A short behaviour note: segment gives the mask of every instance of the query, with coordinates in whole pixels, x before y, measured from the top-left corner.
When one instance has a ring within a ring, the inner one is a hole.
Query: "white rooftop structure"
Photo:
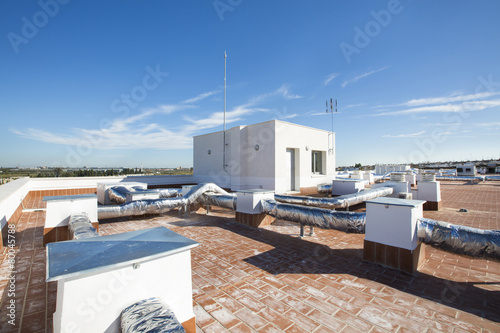
[[[225,131],[226,144],[224,146],[224,131],[207,134],[194,137],[194,180],[198,182],[211,182],[232,190],[257,189],[273,190],[277,192],[298,191],[313,188],[322,183],[329,182],[335,178],[335,165],[334,134],[327,131],[275,120],[246,126],[238,126]]]

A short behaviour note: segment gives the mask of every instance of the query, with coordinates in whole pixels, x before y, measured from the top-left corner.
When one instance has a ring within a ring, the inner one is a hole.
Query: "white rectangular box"
[[[419,200],[423,200],[431,202],[440,202],[441,200],[440,183],[439,181],[420,181],[418,184],[418,198]]]
[[[357,193],[365,189],[365,185],[368,185],[368,181],[363,179],[334,179],[332,182],[332,195],[343,195],[348,194]]]
[[[140,200],[155,199],[159,199],[160,195],[159,192],[155,191],[142,191],[138,192],[132,192],[127,194],[126,198],[126,202],[130,202]]]
[[[54,243],[49,244],[47,248],[47,281],[58,281],[56,310],[53,316],[54,333],[73,332],[119,332],[121,310],[141,300],[158,297],[166,301],[181,324],[194,319],[192,292],[191,259],[191,249],[199,244],[163,227],[149,229],[82,240]]]
[[[426,201],[418,200],[411,200],[382,197],[377,198],[377,199],[366,201],[366,215],[365,240],[410,250],[414,250],[418,246],[417,227],[417,220],[423,217],[423,205]]]
[[[110,187],[119,186],[124,186],[129,187],[136,186],[145,189],[147,189],[147,183],[135,182],[108,182],[104,183],[97,183],[97,192],[98,200],[99,204],[106,205],[114,204],[112,203],[110,199],[108,194],[107,191]]]
[[[368,181],[371,185],[372,184],[375,182],[374,178],[374,174],[372,172],[368,171],[367,170],[363,176],[363,179]]]
[[[389,180],[391,181],[386,181],[382,183],[373,184],[371,187],[373,189],[380,187],[391,187],[394,189],[393,194],[388,197],[398,198],[400,192],[401,193],[407,193],[411,192],[411,187],[408,182],[404,181],[395,181]]]
[[[82,195],[54,196],[44,197],[44,200],[47,204],[45,228],[53,228],[63,226],[67,226],[69,221],[69,217],[73,214],[84,212],[87,214],[91,222],[98,222],[97,215],[97,196],[94,194],[84,194]]]
[[[245,190],[237,192],[237,212],[251,214],[258,214],[262,213],[262,209],[261,200],[268,199],[274,199],[274,191],[263,190],[259,189],[252,190]]]

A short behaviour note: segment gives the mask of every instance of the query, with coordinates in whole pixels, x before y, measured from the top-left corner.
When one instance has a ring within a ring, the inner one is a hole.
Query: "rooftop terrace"
[[[107,235],[148,228],[164,226],[201,244],[192,251],[193,296],[198,332],[464,332],[500,332],[500,263],[484,259],[475,259],[451,254],[426,246],[426,260],[417,274],[413,275],[362,261],[364,235],[315,229],[315,236],[298,239],[299,227],[282,221],[257,230],[234,222],[234,212],[215,208],[208,216],[202,210],[185,218],[179,217],[177,211],[150,218],[127,218],[101,221],[100,234]],[[51,332],[56,298],[56,283],[45,283],[45,251],[42,241],[45,211],[29,211],[30,208],[43,208],[45,204],[40,197],[31,197],[17,224],[16,247],[16,326],[9,325],[5,312],[8,300],[6,248],[2,252],[0,270],[0,291],[2,295],[0,332]],[[500,229],[500,184],[490,182],[477,185],[464,185],[460,182],[441,182],[443,209],[437,212],[424,212],[424,217],[485,229]],[[459,208],[467,208],[469,213],[458,213]]]

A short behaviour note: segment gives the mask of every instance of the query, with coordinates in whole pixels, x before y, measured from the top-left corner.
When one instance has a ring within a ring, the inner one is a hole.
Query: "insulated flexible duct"
[[[275,195],[275,200],[283,203],[296,204],[317,207],[340,208],[344,208],[356,205],[365,201],[377,198],[377,197],[391,195],[394,191],[392,187],[381,187],[374,189],[366,190],[356,193],[341,196],[333,198],[321,198],[302,196],[297,196]]]
[[[309,207],[287,204],[281,204],[274,200],[262,200],[263,212],[276,218],[299,223],[302,225],[316,227],[324,229],[333,229],[350,233],[364,233],[365,231],[366,213],[342,212],[334,211],[326,209]]]
[[[86,213],[82,212],[82,213],[70,215],[69,222],[68,221],[69,231],[72,239],[81,239],[97,237],[99,236],[96,229],[92,225],[91,221]]]
[[[112,201],[119,204],[125,203],[126,201],[127,194],[135,192],[155,192],[159,193],[159,198],[165,198],[176,197],[180,195],[181,189],[145,189],[139,186],[132,186],[120,185],[118,186],[114,186],[107,189],[107,192],[110,199]]]
[[[317,191],[319,194],[326,195],[331,195],[332,193],[332,184],[330,183],[323,183],[325,184],[321,184],[317,185]]]
[[[229,209],[236,210],[237,206],[237,199],[236,195],[232,194],[221,194],[209,193],[205,193],[197,200],[201,203],[205,205],[211,205]]]
[[[425,218],[418,219],[417,235],[421,241],[436,247],[452,252],[477,257],[487,257],[500,259],[500,231],[496,230],[485,230],[452,224]]]
[[[212,192],[227,195],[228,193],[213,183],[208,183],[204,184],[200,184],[194,187],[183,197],[160,199],[140,200],[122,204],[118,206],[102,206],[98,207],[98,219],[104,219],[128,216],[135,216],[149,214],[159,214],[167,212],[177,207],[181,207],[185,208],[198,200],[200,196],[207,192]]]
[[[436,179],[439,180],[459,181],[481,181],[479,182],[485,181],[485,177],[481,176],[469,177],[451,176],[436,176]]]

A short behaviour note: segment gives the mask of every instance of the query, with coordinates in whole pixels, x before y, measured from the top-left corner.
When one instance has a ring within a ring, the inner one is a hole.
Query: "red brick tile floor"
[[[100,225],[100,235],[106,235],[159,226],[164,226],[201,244],[192,251],[193,300],[198,332],[481,332],[500,332],[500,263],[491,260],[465,257],[426,247],[426,259],[416,275],[411,275],[362,261],[362,247],[364,236],[328,230],[315,230],[315,236],[298,239],[299,227],[282,221],[258,230],[235,223],[233,212],[215,209],[210,214],[192,213],[187,218],[179,217],[176,211],[157,217],[107,220]],[[0,323],[0,332],[52,332],[52,314],[55,310],[56,284],[45,282],[45,251],[42,245],[42,237],[45,212],[24,212],[17,225],[16,244],[16,280],[15,284],[16,316],[14,327],[8,323],[7,306],[12,298],[8,294],[8,264],[7,248],[3,249],[0,270],[2,299]],[[499,229],[500,182],[477,185],[462,185],[458,183],[441,183],[444,210],[437,212],[425,212],[423,216],[470,226]],[[42,201],[32,203],[31,208],[41,207]],[[458,213],[459,208],[469,208],[469,213]]]

